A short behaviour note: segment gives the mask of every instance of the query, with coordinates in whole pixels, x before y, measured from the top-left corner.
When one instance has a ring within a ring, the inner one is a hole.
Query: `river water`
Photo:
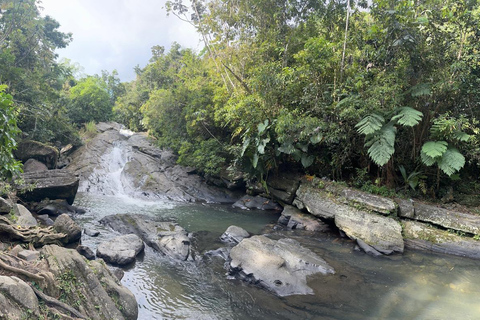
[[[280,298],[263,289],[248,285],[236,280],[227,279],[221,258],[203,258],[199,255],[196,262],[173,262],[148,248],[135,264],[126,269],[122,283],[134,293],[139,304],[139,319],[363,319],[473,319],[480,319],[480,261],[408,250],[402,255],[376,258],[354,250],[354,243],[335,234],[321,234],[313,236],[297,231],[275,231],[270,236],[274,238],[292,237],[325,259],[336,271],[335,275],[315,275],[310,277],[308,283],[314,289],[315,295],[300,295]],[[93,193],[78,193],[75,204],[87,208],[87,213],[76,218],[83,227],[99,230],[101,234],[97,239],[83,235],[82,242],[95,250],[99,242],[117,236],[112,231],[104,229],[97,221],[107,215],[121,213],[139,213],[176,221],[189,232],[193,232],[197,249],[200,253],[223,246],[217,239],[229,225],[238,225],[253,234],[260,234],[265,226],[274,223],[279,215],[265,212],[232,210],[229,206],[201,204],[184,204],[161,200],[153,201],[131,198],[127,196],[106,196]]]

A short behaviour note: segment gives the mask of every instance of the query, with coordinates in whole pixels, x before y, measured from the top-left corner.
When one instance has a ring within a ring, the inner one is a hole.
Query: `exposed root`
[[[32,286],[31,287],[39,299],[42,299],[48,306],[57,307],[62,309],[70,313],[77,318],[82,319],[87,319],[87,317],[72,307],[54,298],[47,295],[40,291],[36,288]]]

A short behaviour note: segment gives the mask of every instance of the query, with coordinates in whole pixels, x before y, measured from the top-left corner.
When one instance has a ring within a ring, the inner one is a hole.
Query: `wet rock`
[[[187,232],[177,224],[173,222],[169,222],[153,221],[150,217],[143,215],[118,214],[105,217],[100,220],[100,223],[111,228],[116,231],[123,234],[133,233],[139,236],[147,245],[160,252],[174,259],[181,260],[193,259],[191,252],[191,246],[190,239]]]
[[[281,211],[282,207],[278,204],[272,200],[259,196],[252,196],[246,195],[234,203],[232,207],[241,209],[246,210],[251,209],[264,210],[268,210]]]
[[[48,169],[55,169],[57,162],[59,154],[56,148],[47,145],[36,141],[28,140],[19,143],[17,148],[14,152],[16,158],[25,163],[28,159],[34,159],[39,161],[46,165]]]
[[[66,200],[62,199],[51,200],[47,199],[42,201],[34,207],[38,214],[42,214],[40,215],[46,214],[50,216],[58,216],[62,214],[72,214],[77,212],[76,207],[69,204]]]
[[[7,200],[1,197],[0,198],[0,214],[6,214],[10,213],[13,208],[13,205],[10,200]]]
[[[360,249],[364,251],[366,253],[373,256],[380,256],[383,254],[381,253],[373,248],[373,247],[367,244],[363,241],[360,239],[356,239],[357,243]]]
[[[30,310],[31,316],[37,318],[40,314],[38,300],[34,292],[30,286],[22,280],[14,276],[0,276],[0,319],[24,319],[27,310]]]
[[[69,277],[65,279],[77,279],[68,283],[71,290],[76,293],[66,297],[66,304],[75,305],[88,319],[97,320],[105,319],[134,320],[138,319],[138,306],[134,295],[120,283],[104,264],[97,261],[93,261],[87,262],[76,250],[63,248],[55,245],[46,245],[41,251],[49,267],[49,270],[57,279]],[[43,288],[45,293],[51,296],[56,297],[60,296],[60,289],[58,285],[53,287]]]
[[[44,171],[48,170],[47,166],[45,164],[34,159],[28,159],[24,164],[23,168],[23,172],[29,172]]]
[[[359,239],[383,254],[390,254],[394,252],[403,252],[404,248],[401,225],[393,219],[375,214],[365,212],[352,208],[348,211],[344,211],[338,212],[335,216],[335,223],[337,227],[346,233],[348,237],[355,240]]]
[[[415,209],[414,216],[410,218],[420,221],[432,223],[441,227],[480,235],[480,215],[449,210],[426,204],[415,202],[414,205]]]
[[[37,215],[37,219],[41,222],[40,223],[46,226],[53,226],[54,222],[47,214],[42,214],[44,215]]]
[[[228,227],[226,231],[221,235],[220,239],[224,242],[228,242],[236,244],[238,243],[245,238],[251,237],[250,236],[250,235],[247,231],[240,227],[232,225]]]
[[[296,208],[292,206],[287,205],[282,212],[281,216],[277,222],[287,226],[287,229],[295,229],[311,231],[329,231],[329,226],[311,215],[302,212]]]
[[[16,204],[15,207],[16,207],[15,212],[15,221],[12,221],[17,225],[26,228],[30,227],[37,226],[37,221],[33,216],[29,210],[27,208],[20,204]]]
[[[82,245],[78,245],[76,249],[79,254],[80,254],[89,260],[94,260],[95,258],[95,254],[89,247]]]
[[[91,237],[95,237],[99,236],[100,232],[96,230],[88,229],[84,229],[84,233],[89,236]]]
[[[480,259],[480,242],[471,238],[459,236],[444,230],[441,230],[424,223],[413,221],[404,221],[404,227],[405,245],[409,248],[429,251],[466,257],[474,259]]]
[[[229,255],[231,250],[230,248],[222,247],[214,250],[210,250],[205,253],[205,256],[212,257],[219,257],[224,260],[226,261],[229,259]]]
[[[82,231],[81,227],[66,214],[61,214],[63,215],[58,216],[55,221],[53,226],[55,230],[59,233],[64,233],[66,236],[63,243],[72,243],[80,240],[81,236],[81,231]]]
[[[269,191],[275,199],[279,200],[287,204],[292,204],[295,197],[296,192],[300,184],[300,176],[295,174],[277,174],[268,178],[267,183]]]
[[[72,204],[75,198],[79,183],[79,179],[72,173],[66,170],[50,170],[46,171],[25,173],[22,176],[27,186],[32,185],[34,186],[33,190],[17,195],[26,202],[35,201],[40,201],[47,198],[52,199],[65,199],[70,204]]]
[[[104,242],[100,244],[97,248],[97,257],[102,258],[107,262],[112,264],[121,265],[126,265],[134,262],[137,255],[144,250],[144,243],[137,235],[133,234],[126,235],[120,236],[108,241]]]
[[[40,253],[39,251],[31,250],[24,250],[22,251],[21,251],[16,255],[20,258],[27,261],[31,261],[39,259]]]
[[[243,240],[231,250],[230,255],[231,260],[229,273],[248,282],[262,286],[270,290],[280,296],[286,296],[296,294],[313,294],[313,290],[307,285],[307,276],[317,273],[328,274],[334,274],[334,269],[327,262],[308,249],[302,246],[295,240],[286,238],[275,241],[263,236],[254,236]]]

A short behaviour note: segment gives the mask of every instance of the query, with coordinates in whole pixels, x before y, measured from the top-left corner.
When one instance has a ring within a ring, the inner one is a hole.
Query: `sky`
[[[41,0],[39,6],[44,8],[41,12],[44,16],[49,15],[60,23],[60,31],[73,34],[73,40],[67,48],[58,50],[59,59],[67,58],[83,67],[84,73],[89,75],[100,74],[102,69],[111,72],[116,68],[122,81],[129,81],[135,78],[133,68],[137,65],[144,68],[151,56],[151,47],[157,45],[163,46],[168,50],[173,42],[177,42],[184,47],[189,47],[199,51],[202,46],[199,36],[192,26],[173,15],[167,16],[164,6],[166,0]]]

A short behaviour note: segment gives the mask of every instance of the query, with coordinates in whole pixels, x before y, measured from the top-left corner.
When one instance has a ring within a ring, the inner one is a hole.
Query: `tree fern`
[[[446,152],[448,145],[449,144],[445,141],[429,141],[424,144],[422,148],[421,152],[428,156],[432,158],[436,158],[440,157]]]
[[[371,135],[367,135],[366,140],[365,146],[369,147],[367,152],[370,157],[377,165],[382,166],[386,164],[389,161],[395,150],[394,146],[396,133],[396,129],[391,122],[382,127],[379,131]]]
[[[459,171],[465,164],[465,158],[456,148],[450,147],[447,150],[439,160],[438,163],[439,168],[446,174],[450,176]]]
[[[364,118],[358,123],[356,124],[357,132],[361,134],[370,135],[381,129],[385,122],[385,120],[381,115],[374,113],[370,115],[369,115]]]
[[[423,113],[417,110],[410,107],[402,107],[395,116],[392,117],[392,120],[397,121],[397,123],[402,125],[405,126],[412,127],[418,124],[421,120],[423,116]]]

